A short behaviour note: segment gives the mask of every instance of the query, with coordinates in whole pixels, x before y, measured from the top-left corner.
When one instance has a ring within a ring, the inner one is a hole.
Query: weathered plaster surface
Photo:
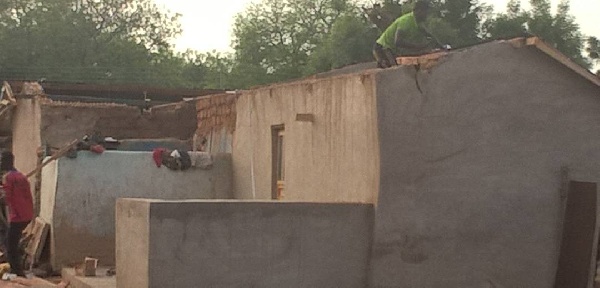
[[[26,99],[18,99],[16,108],[13,109],[12,122],[12,151],[15,157],[15,167],[24,174],[31,172],[36,168],[38,160],[37,153],[37,149],[41,146],[40,129],[41,122],[40,99],[37,97]],[[33,194],[35,185],[35,177],[30,178],[30,184]]]
[[[150,235],[150,202],[136,201],[130,201],[127,199],[118,199],[115,208],[116,213],[115,217],[118,221],[116,225],[116,261],[120,264],[116,266],[117,271],[117,275],[123,275],[117,277],[117,287],[140,287],[149,288],[149,279],[148,275],[150,258],[149,257],[150,253],[149,246],[151,240],[148,236]]]
[[[379,149],[377,144],[376,113],[374,89],[374,77],[370,74],[366,74],[305,81],[262,88],[245,92],[239,97],[236,105],[237,119],[233,149],[233,157],[236,199],[270,199],[272,186],[272,141],[271,126],[285,124],[284,152],[285,156],[285,184],[284,199],[291,200],[326,202],[375,202],[378,189]],[[296,116],[298,114],[313,114],[314,122],[296,121]]]
[[[138,199],[119,199],[117,206],[117,232],[118,246],[117,265],[117,287],[137,288],[146,287],[328,287],[364,288],[366,284],[373,223],[373,204],[295,203],[222,201],[158,201]],[[141,235],[145,228],[134,229],[149,220],[149,233]],[[130,239],[139,239],[139,245],[145,247],[131,247]],[[150,211],[143,217],[137,211]],[[139,267],[148,267],[145,272]]]
[[[377,75],[377,93],[381,155],[381,180],[376,222],[376,235],[372,261],[371,287],[552,287],[557,267],[563,200],[561,196],[561,169],[566,168],[572,180],[599,182],[600,176],[600,89],[534,48],[515,49],[510,44],[490,43],[450,55],[431,71],[422,71],[417,74],[421,91],[417,89],[414,67],[407,67],[383,71]]]
[[[81,261],[86,256],[98,257],[104,265],[114,265],[115,237],[114,207],[116,199],[123,197],[153,197],[161,199],[225,199],[232,198],[232,175],[229,155],[215,155],[213,170],[192,169],[185,171],[172,171],[165,167],[157,168],[153,161],[151,152],[126,152],[108,151],[100,155],[89,152],[79,152],[76,159],[65,158],[58,160],[57,167],[51,167],[43,170],[56,169],[57,176],[43,179],[43,200],[41,214],[51,218],[46,220],[52,224],[52,265],[57,270],[63,265]],[[44,171],[44,176],[52,176],[51,171]]]

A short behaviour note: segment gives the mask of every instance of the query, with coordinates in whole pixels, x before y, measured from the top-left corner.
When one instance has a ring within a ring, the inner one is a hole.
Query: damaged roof
[[[491,42],[502,43],[509,43],[516,48],[524,48],[529,47],[534,48],[550,57],[574,72],[596,85],[600,86],[600,77],[594,74],[590,71],[576,63],[557,49],[546,43],[538,37],[521,37],[508,40],[497,40]],[[446,51],[442,51],[415,56],[406,56],[397,58],[397,62],[399,66],[419,66],[424,69],[430,68],[436,65],[438,61],[448,55],[463,50],[468,49],[471,47],[461,49]],[[375,62],[369,62],[346,66],[326,72],[320,73],[307,78],[310,79],[318,79],[336,76],[359,73],[363,73],[368,70],[379,71]],[[486,44],[487,43],[481,43],[474,46]]]
[[[574,72],[600,87],[600,77],[573,61],[557,49],[546,43],[538,37],[530,37],[528,38],[522,37],[520,38],[516,38],[509,40],[501,40],[496,42],[508,42],[516,48],[532,47],[544,53]],[[404,66],[411,65],[422,65],[426,69],[429,67],[434,66],[437,61],[453,51],[448,52],[438,52],[412,57],[397,57],[397,63]]]
[[[142,107],[147,105],[152,106],[183,101],[186,98],[191,98],[221,93],[225,92],[221,90],[205,89],[182,89],[164,88],[141,85],[107,85],[53,82],[42,82],[43,91],[51,100],[67,102],[102,103],[116,103]],[[14,81],[9,82],[15,92],[21,91],[24,81]],[[144,99],[150,99],[149,103]]]

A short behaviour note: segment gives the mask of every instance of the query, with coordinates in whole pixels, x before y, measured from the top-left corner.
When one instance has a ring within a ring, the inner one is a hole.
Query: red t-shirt
[[[29,181],[23,174],[15,170],[14,170],[7,173],[4,178],[3,188],[5,192],[6,203],[9,208],[9,222],[13,223],[16,222],[30,222],[33,218],[33,203]]]

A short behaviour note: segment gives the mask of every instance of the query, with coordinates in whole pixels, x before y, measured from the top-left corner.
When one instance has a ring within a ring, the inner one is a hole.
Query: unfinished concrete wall
[[[117,204],[117,287],[137,288],[172,287],[326,287],[364,288],[367,282],[368,261],[371,243],[373,219],[373,204],[328,204],[216,201],[164,201],[133,199],[118,199]],[[132,239],[136,239],[135,247]]]
[[[195,132],[197,124],[195,102],[191,101],[153,107],[150,112],[142,112],[140,108],[130,106],[114,104],[96,104],[48,102],[42,106],[41,129],[42,140],[55,147],[67,144],[72,140],[97,131],[104,136],[111,136],[117,139],[148,139],[171,138],[184,140],[191,139]]]
[[[40,99],[36,97],[25,99],[21,98],[17,100],[17,106],[14,110],[12,119],[13,143],[12,150],[15,156],[15,164],[16,168],[24,173],[34,170],[37,164],[37,150],[41,143],[40,135],[39,131],[41,124]]]
[[[118,199],[115,206],[116,230],[116,240],[115,240],[118,274],[127,273],[117,277],[118,283],[118,287],[140,287],[149,288],[150,286],[148,271],[150,262],[150,245],[151,241],[150,236],[150,201],[123,199]],[[171,284],[165,287],[172,287]]]
[[[41,146],[41,137],[39,132],[41,124],[40,98],[36,96],[32,96],[27,98],[18,98],[17,105],[13,110],[12,117],[12,151],[15,157],[15,168],[25,174],[35,170],[38,163],[37,149]],[[39,211],[39,201],[35,194],[36,180],[35,176],[29,179],[35,210]]]
[[[214,167],[210,170],[192,169],[185,171],[173,171],[165,167],[157,168],[153,161],[151,152],[130,152],[108,151],[100,155],[89,152],[79,152],[76,159],[63,158],[54,166],[49,166],[43,170],[42,205],[41,216],[51,224],[51,261],[54,268],[58,269],[63,265],[79,262],[86,256],[98,257],[102,265],[113,265],[115,261],[115,232],[114,207],[116,199],[122,197],[153,197],[163,199],[228,199],[232,197],[232,176],[230,155],[217,155],[214,159]]]
[[[562,170],[568,171],[568,179],[589,182],[600,182],[600,89],[532,47],[517,49],[506,43],[490,43],[452,54],[431,70],[418,73],[419,92],[414,68],[408,67],[383,71],[377,77],[377,93],[381,155],[381,186],[376,217],[376,235],[372,262],[371,287],[553,287],[559,254],[563,213]]]
[[[285,187],[283,199],[323,202],[334,201],[364,202],[371,203],[375,201],[378,188],[379,151],[377,141],[376,116],[374,89],[374,78],[369,74],[354,75],[284,84],[244,92],[237,100],[237,122],[234,139],[233,156],[236,198],[251,199],[270,199],[272,195],[272,125],[285,125],[284,147]],[[309,114],[313,121],[297,121],[297,114]]]

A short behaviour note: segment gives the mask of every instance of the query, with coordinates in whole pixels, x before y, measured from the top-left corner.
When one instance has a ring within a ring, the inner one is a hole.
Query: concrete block
[[[340,287],[350,288],[366,286],[373,225],[373,204],[348,204],[221,201],[200,200],[178,201],[167,201],[136,199],[118,199],[116,208],[117,226],[117,287],[135,288],[140,287]]]

